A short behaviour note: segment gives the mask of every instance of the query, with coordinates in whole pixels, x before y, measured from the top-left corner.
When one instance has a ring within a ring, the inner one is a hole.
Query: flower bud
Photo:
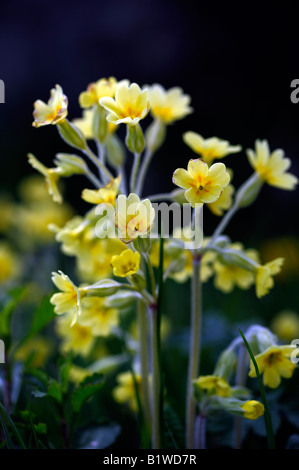
[[[258,195],[262,187],[263,183],[259,177],[257,173],[254,173],[239,189],[236,194],[235,200],[235,204],[238,208],[242,208],[246,207],[250,205],[254,202]]]
[[[151,152],[155,152],[158,148],[160,148],[163,143],[165,139],[166,133],[166,126],[162,121],[158,120],[153,120],[153,121],[149,126],[146,132],[146,137],[147,147]]]
[[[102,106],[98,105],[96,105],[93,110],[92,121],[92,131],[94,138],[96,138],[100,143],[104,142],[107,136],[108,132],[108,128],[107,115],[106,111]]]
[[[128,125],[127,127],[126,144],[129,150],[134,153],[140,154],[143,152],[145,145],[145,141],[143,133],[141,128],[139,124],[134,125],[136,126],[132,126]]]
[[[108,137],[105,143],[106,145],[107,159],[109,163],[112,167],[117,168],[122,167],[124,163],[125,157],[125,149],[121,141],[118,137],[117,135],[113,134]]]
[[[140,236],[142,237],[138,237],[133,241],[133,245],[135,249],[135,250],[141,253],[148,253],[151,247],[151,238],[147,236],[145,237]]]
[[[66,119],[62,120],[57,125],[59,133],[63,140],[71,146],[82,150],[86,149],[86,141],[84,136],[82,132],[74,124],[70,122]]]
[[[54,161],[57,167],[61,170],[61,174],[64,176],[70,176],[74,174],[83,174],[87,171],[87,166],[85,162],[82,158],[78,156],[65,153],[60,153],[56,155],[56,159]]]

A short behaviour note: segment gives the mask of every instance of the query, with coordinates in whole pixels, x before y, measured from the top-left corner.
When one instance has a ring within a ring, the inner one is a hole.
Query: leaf
[[[115,442],[121,431],[120,425],[116,423],[110,423],[106,425],[96,426],[87,429],[80,433],[79,441],[78,445],[79,449],[104,449],[110,446]]]
[[[1,402],[0,404],[0,417],[3,429],[4,432],[6,437],[7,443],[7,445],[11,445],[14,447],[12,442],[8,433],[8,437],[10,438],[7,438],[6,432],[8,432],[6,426],[8,423],[15,436],[21,448],[26,449],[26,447],[20,434],[18,430],[2,404]]]
[[[47,395],[51,397],[59,403],[61,403],[63,398],[61,386],[55,379],[50,379],[49,382]]]
[[[10,331],[10,327],[9,323],[11,315],[16,308],[20,302],[28,286],[22,286],[13,289],[8,292],[6,297],[4,301],[4,305],[1,305],[0,326],[0,336],[4,336],[9,335]]]
[[[89,398],[93,396],[95,392],[99,390],[103,385],[103,378],[102,374],[94,374],[88,377],[81,383],[79,388],[75,389],[72,395],[71,400],[72,405],[75,412],[79,412],[82,406]]]
[[[110,371],[122,364],[128,361],[128,358],[126,354],[117,354],[119,355],[110,356],[100,359],[88,367],[88,370],[95,373],[102,373]]]

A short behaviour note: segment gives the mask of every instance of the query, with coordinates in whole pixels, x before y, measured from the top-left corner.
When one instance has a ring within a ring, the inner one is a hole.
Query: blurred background
[[[9,1],[1,4],[0,21],[0,78],[5,82],[5,103],[0,105],[0,197],[18,199],[20,184],[25,176],[36,174],[27,162],[27,153],[31,152],[49,167],[56,153],[71,150],[61,140],[54,125],[37,129],[32,127],[33,102],[38,99],[48,101],[50,90],[56,83],[61,85],[69,100],[69,120],[82,116],[77,97],[89,83],[104,77],[114,76],[120,80],[126,78],[141,85],[159,83],[166,88],[180,86],[191,98],[193,114],[169,127],[167,140],[154,158],[145,187],[145,193],[166,192],[174,188],[171,181],[173,171],[178,167],[186,167],[188,160],[196,155],[182,142],[182,134],[189,130],[197,132],[206,138],[216,136],[243,147],[242,153],[226,157],[225,162],[234,172],[233,184],[237,187],[252,173],[244,150],[254,147],[255,139],[268,139],[271,149],[282,148],[292,161],[291,172],[299,177],[299,105],[290,101],[292,79],[299,78],[298,58],[298,17],[294,9],[295,2],[259,2],[241,2],[238,7],[225,2],[177,0],[51,1]],[[263,263],[284,255],[286,261],[283,273],[275,278],[276,289],[261,300],[257,300],[253,288],[248,291],[235,290],[232,296],[215,290],[210,282],[204,294],[205,324],[204,344],[211,352],[203,366],[203,373],[210,373],[219,352],[238,331],[227,327],[227,319],[239,327],[244,321],[270,324],[277,313],[290,309],[298,315],[299,248],[298,235],[298,191],[283,191],[265,185],[258,200],[234,218],[227,231],[233,240],[241,241],[245,246],[260,249]],[[188,310],[189,285],[169,284],[172,295],[166,296],[165,313],[171,315],[174,330],[188,324]],[[57,266],[57,251],[46,251],[51,259],[35,257],[26,272],[51,289],[50,273],[53,268],[68,271],[68,259]],[[187,350],[188,338],[180,335],[168,359],[168,375],[173,377],[178,403],[183,403],[184,391],[181,387],[181,376],[177,372],[180,361],[185,369],[187,360],[174,352],[178,344]],[[78,178],[66,180],[66,198],[71,206],[86,209],[81,200]],[[207,211],[204,217],[205,232],[208,236],[219,220]],[[32,225],[28,225],[27,238],[32,236]],[[0,234],[3,220],[0,213]]]

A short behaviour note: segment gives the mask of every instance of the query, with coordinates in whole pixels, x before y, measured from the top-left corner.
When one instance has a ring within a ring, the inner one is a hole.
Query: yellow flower
[[[47,104],[41,100],[37,100],[34,104],[34,113],[33,111],[34,122],[31,124],[35,127],[38,127],[51,124],[55,125],[66,118],[67,114],[68,99],[63,93],[62,88],[57,84],[55,88],[51,89],[50,98]]]
[[[99,104],[99,100],[103,97],[109,97],[114,98],[116,89],[118,83],[115,77],[109,77],[108,79],[102,78],[95,82],[89,84],[86,91],[82,92],[79,96],[79,103],[82,108],[91,108],[95,104]]]
[[[149,102],[147,89],[142,91],[136,82],[129,85],[127,82],[122,82],[117,85],[114,99],[110,97],[104,97],[100,99],[100,103],[108,112],[107,120],[116,125],[123,123],[132,126],[137,125],[141,119],[145,118],[149,111]]]
[[[183,138],[184,142],[196,153],[200,155],[206,163],[210,166],[215,159],[220,159],[230,154],[240,152],[241,150],[241,146],[231,146],[229,142],[225,140],[222,140],[216,137],[205,139],[199,134],[192,131],[187,131],[189,132],[184,133]]]
[[[244,410],[244,412],[243,416],[248,419],[252,420],[256,420],[257,419],[264,414],[264,405],[261,403],[255,400],[250,400],[246,402],[240,407]]]
[[[79,128],[84,135],[86,139],[93,139],[94,137],[92,130],[92,122],[94,111],[93,109],[85,109],[84,108],[82,117],[73,119],[73,124],[78,128]],[[115,132],[117,128],[117,126],[112,123],[108,122],[108,134],[111,134]]]
[[[271,326],[271,330],[279,337],[284,340],[289,341],[299,337],[299,316],[297,312],[290,310],[284,310],[277,314],[273,321]]]
[[[128,197],[124,195],[119,195],[116,201],[114,217],[114,222],[120,233],[121,240],[125,243],[129,243],[138,237],[145,235],[150,231],[154,221],[155,215],[155,211],[149,199],[145,199],[141,201],[139,197],[134,193],[130,193]]]
[[[15,360],[24,362],[29,363],[31,368],[36,368],[44,366],[48,358],[52,351],[53,347],[52,343],[44,337],[33,337],[28,341],[21,345],[16,351],[14,357]]]
[[[135,384],[131,372],[125,372],[118,374],[117,379],[118,385],[114,388],[113,393],[113,397],[117,403],[127,403],[133,412],[137,412],[138,408],[138,404],[136,396]],[[134,373],[138,390],[140,396],[141,390],[141,375]]]
[[[52,281],[61,292],[60,293],[56,293],[51,297],[50,302],[55,306],[54,310],[56,314],[60,315],[66,313],[71,312],[73,315],[71,326],[72,326],[76,323],[78,315],[80,315],[82,308],[81,301],[85,293],[82,289],[75,286],[68,276],[63,273],[60,270],[57,274],[55,271],[52,275]]]
[[[189,104],[191,99],[189,95],[184,95],[182,89],[178,87],[174,87],[166,91],[164,87],[159,84],[155,84],[148,88],[151,114],[154,118],[168,124],[183,118],[193,111]]]
[[[124,277],[129,276],[135,274],[139,270],[140,262],[140,254],[129,249],[122,251],[121,255],[114,255],[111,260],[111,265],[113,269],[113,275],[120,277]]]
[[[275,187],[287,190],[293,190],[298,183],[297,177],[285,171],[291,166],[291,160],[284,157],[284,151],[281,149],[274,150],[271,154],[267,140],[256,140],[255,145],[255,151],[248,149],[247,152],[249,162],[255,171],[263,181]]]
[[[267,294],[274,285],[274,281],[272,276],[278,274],[281,270],[282,265],[284,261],[284,258],[278,258],[266,264],[258,266],[256,270],[256,294],[258,298],[260,298]]]
[[[173,183],[186,190],[185,193],[185,197],[190,204],[195,208],[195,204],[210,203],[216,201],[220,196],[224,188],[229,184],[230,178],[225,166],[223,163],[215,163],[209,168],[208,166],[202,159],[191,160],[189,161],[187,170],[180,168],[175,171],[173,175]]]
[[[279,346],[275,345],[268,348],[263,352],[254,357],[255,358],[260,374],[263,374],[263,384],[271,388],[277,388],[281,382],[281,377],[290,379],[297,365],[290,361],[291,352],[295,349],[291,346],[286,345],[284,346]],[[255,369],[251,360],[249,375],[251,377],[256,377]]]
[[[68,313],[63,316],[56,319],[55,327],[57,334],[61,339],[61,343],[60,347],[62,352],[65,353],[73,352],[79,354],[83,356],[87,356],[90,352],[95,343],[95,338],[93,334],[92,328],[89,326],[84,326],[77,322],[70,329],[70,324],[72,320],[72,315]]]
[[[17,255],[13,252],[11,248],[8,244],[4,242],[0,242],[0,284],[11,281],[17,277],[20,271],[20,264]]]
[[[221,261],[217,258],[213,266],[215,273],[215,277],[214,281],[215,287],[225,293],[230,293],[234,288],[236,286],[242,289],[247,289],[253,285],[255,281],[254,273],[239,266],[234,265],[226,263],[222,260]],[[258,262],[258,253],[254,250],[245,250],[245,254],[254,261]],[[243,246],[239,243],[235,243],[230,246],[231,249],[236,250],[243,250]]]
[[[78,254],[77,259],[77,265],[80,278],[82,278],[84,282],[95,282],[101,279],[109,277],[112,275],[111,258],[114,254],[120,254],[125,248],[125,246],[121,240],[117,238],[104,238],[102,239],[96,239],[89,242],[87,241],[82,245],[81,250]]]
[[[119,321],[118,312],[116,309],[107,307],[105,299],[100,297],[88,297],[82,300],[82,314],[78,320],[78,323],[83,326],[90,327],[94,336],[107,336],[110,334],[112,327],[117,326]]]
[[[207,391],[212,394],[215,394],[222,397],[230,396],[231,394],[231,388],[230,386],[224,378],[217,376],[211,375],[207,375],[205,376],[201,376],[197,379],[194,382],[195,386]]]
[[[58,182],[61,176],[61,172],[59,168],[48,168],[36,159],[34,155],[28,153],[28,158],[29,162],[33,168],[40,172],[45,178],[49,194],[51,195],[54,201],[58,203],[62,203],[62,197],[58,187]]]
[[[16,206],[17,207],[11,199],[5,195],[1,196],[0,197],[0,233],[4,233],[8,231],[13,225],[15,217]]]
[[[107,203],[115,206],[115,200],[119,190],[120,180],[121,182],[121,176],[118,177],[110,181],[106,186],[96,190],[84,189],[82,193],[82,199],[89,203],[96,204]]]
[[[215,201],[209,204],[208,207],[214,215],[221,216],[223,215],[224,211],[229,209],[231,206],[233,201],[232,197],[234,193],[234,189],[233,185],[229,184],[223,190],[219,198]]]

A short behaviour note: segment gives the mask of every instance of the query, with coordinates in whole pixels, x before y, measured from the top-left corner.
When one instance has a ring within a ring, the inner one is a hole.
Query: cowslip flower
[[[259,265],[256,269],[256,294],[258,298],[260,298],[267,294],[274,284],[273,276],[279,273],[281,270],[282,265],[284,261],[284,258],[276,258],[276,259],[263,265]]]
[[[269,347],[261,353],[255,356],[255,360],[257,364],[260,374],[263,374],[263,384],[271,388],[277,388],[281,382],[281,377],[286,378],[291,378],[296,367],[296,364],[291,361],[290,358],[291,353],[294,349],[294,347],[287,345],[279,346],[275,345]],[[256,377],[256,372],[254,366],[251,360],[249,375],[251,377]]]
[[[298,178],[292,174],[286,172],[291,164],[291,160],[284,157],[284,151],[281,149],[277,149],[270,153],[269,145],[267,140],[256,140],[255,145],[255,151],[248,149],[247,152],[248,159],[250,164],[259,176],[261,180],[272,186],[282,189],[289,190],[293,190],[298,183]]]
[[[264,405],[261,403],[255,400],[249,400],[244,403],[241,407],[244,411],[243,417],[251,420],[255,420],[257,419],[264,414]]]
[[[295,338],[299,338],[299,315],[296,311],[290,310],[282,310],[277,314],[272,322],[271,326],[271,330],[279,337],[284,340],[289,341]]]
[[[57,272],[52,272],[52,281],[55,285],[61,292],[53,294],[50,300],[51,304],[55,305],[54,312],[58,315],[70,312],[72,313],[72,318],[71,327],[76,323],[78,317],[81,313],[82,309],[82,299],[86,293],[82,288],[77,287],[70,279],[70,278],[61,271]]]
[[[230,176],[226,169],[225,165],[222,163],[215,163],[210,167],[201,159],[195,159],[197,160],[190,159],[188,165],[187,170],[180,168],[176,170],[173,175],[173,183],[186,190],[185,195],[186,199],[194,208],[196,204],[210,203],[216,201],[220,196],[223,190],[230,182]]]
[[[136,239],[137,237],[144,236],[151,230],[155,216],[155,211],[149,199],[140,200],[140,198],[134,193],[130,193],[128,197],[124,195],[119,195],[116,200],[114,218],[115,226],[118,228],[120,237],[123,242],[127,244]]]
[[[193,131],[189,131],[183,134],[183,139],[186,144],[196,153],[200,155],[205,162],[210,166],[215,159],[220,159],[225,157],[230,154],[237,153],[241,151],[242,147],[238,145],[233,147],[228,141],[213,137],[205,139],[199,134]]]
[[[86,91],[83,91],[79,96],[79,103],[82,108],[91,108],[95,104],[99,104],[99,100],[103,97],[109,97],[114,98],[116,89],[118,83],[115,77],[110,77],[108,78],[102,78],[96,81],[89,84]]]
[[[58,84],[50,92],[50,98],[47,103],[47,104],[41,100],[35,101],[34,106],[34,110],[33,114],[34,120],[32,124],[35,127],[45,126],[50,124],[54,125],[64,120],[68,113],[67,109],[68,105],[68,100],[62,89]]]
[[[113,269],[113,275],[120,277],[124,277],[129,276],[135,274],[139,270],[140,262],[140,254],[129,249],[122,251],[121,255],[114,255],[111,260],[111,265]]]
[[[221,377],[214,375],[208,375],[204,376],[201,376],[197,379],[194,382],[195,387],[197,387],[203,390],[205,390],[211,394],[215,394],[222,397],[230,396],[231,394],[231,388],[227,381],[222,377]]]
[[[229,209],[232,205],[233,199],[233,195],[235,190],[233,186],[234,185],[228,184],[223,190],[219,198],[215,201],[209,204],[208,207],[213,214],[217,216],[222,216],[224,212],[225,211]]]
[[[137,412],[138,408],[138,403],[136,395],[135,383],[131,372],[125,372],[118,374],[117,379],[118,385],[114,388],[113,393],[113,397],[116,402],[123,404],[128,404],[132,411]],[[141,376],[137,373],[134,374],[137,387],[140,395],[141,393]]]
[[[89,203],[96,204],[100,204],[104,203],[109,204],[115,206],[115,200],[118,193],[121,180],[121,176],[116,177],[118,178],[113,179],[104,187],[100,188],[97,190],[84,189],[82,193],[82,199]]]
[[[62,203],[62,196],[59,190],[58,185],[59,180],[62,176],[61,171],[58,167],[54,168],[48,168],[44,165],[32,154],[28,154],[28,160],[32,167],[41,173],[45,178],[49,194],[51,195],[54,201],[58,203]]]
[[[236,265],[228,263],[226,263],[218,258],[216,258],[213,268],[215,273],[214,284],[216,288],[225,293],[231,293],[235,286],[236,286],[242,289],[248,289],[253,285],[255,281],[255,277],[253,272],[251,271]],[[245,255],[247,256],[255,262],[258,262],[258,253],[254,250],[250,249],[245,251]],[[243,251],[243,246],[239,243],[230,244],[230,248],[234,250],[238,250]]]
[[[94,336],[108,336],[110,333],[112,328],[118,325],[119,319],[118,310],[111,308],[107,307],[106,303],[106,299],[99,297],[88,297],[83,299],[82,304],[82,314],[78,320],[81,326],[90,327],[92,331]]]
[[[148,92],[150,104],[150,110],[151,114],[154,118],[167,124],[170,124],[175,121],[183,118],[192,112],[194,110],[189,105],[191,100],[190,96],[183,93],[183,90],[179,87],[174,87],[167,90],[159,84],[155,84],[148,88]]]
[[[116,125],[123,123],[132,126],[136,126],[139,122],[141,120],[147,116],[150,107],[147,89],[141,90],[138,84],[134,83],[130,84],[124,81],[119,83],[116,89],[115,98],[107,97],[100,98],[100,105],[104,107],[108,112],[107,120]]]
[[[93,331],[91,327],[83,325],[78,322],[76,323],[70,329],[70,324],[72,320],[72,314],[69,312],[64,315],[56,319],[55,326],[55,330],[61,341],[60,346],[61,352],[66,354],[72,352],[78,354],[82,356],[87,356],[90,352],[95,343],[95,337]]]
[[[10,246],[6,242],[1,242],[0,245],[0,284],[7,282],[17,277],[20,271],[20,264],[16,253],[14,253]]]

